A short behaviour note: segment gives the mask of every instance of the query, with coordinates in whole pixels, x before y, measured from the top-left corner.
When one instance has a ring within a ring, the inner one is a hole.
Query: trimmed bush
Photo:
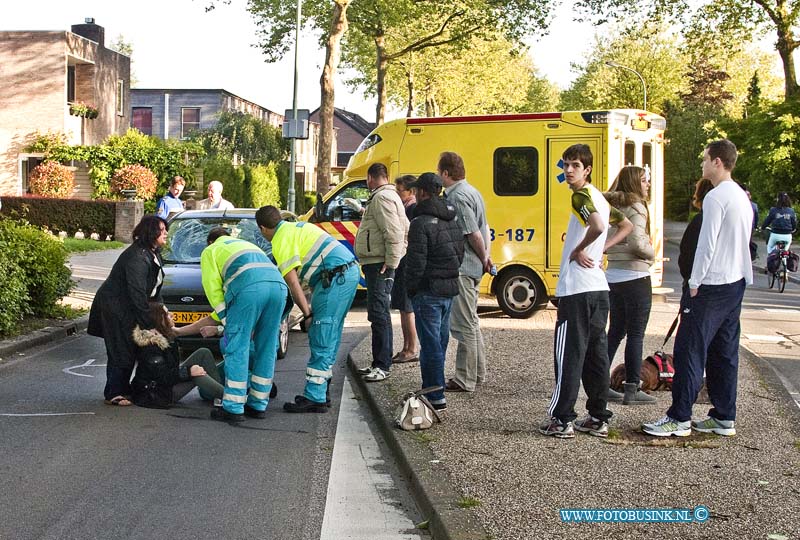
[[[245,179],[246,193],[243,201],[245,206],[257,208],[267,205],[273,205],[280,208],[280,200],[278,180],[277,167],[275,163],[271,163],[267,165],[259,165],[251,167],[245,166]]]
[[[111,180],[111,191],[116,194],[121,194],[121,190],[135,189],[137,198],[141,200],[147,200],[151,199],[155,196],[158,185],[158,179],[154,173],[149,169],[143,166],[136,164],[128,165],[117,170]]]
[[[234,167],[232,163],[223,159],[216,159],[208,162],[204,165],[203,172],[204,183],[206,188],[211,181],[220,181],[223,185],[223,190],[222,197],[227,200],[231,201],[236,207],[246,207],[244,194],[245,174],[243,167]],[[197,199],[203,199],[207,196],[204,189],[203,193],[198,193]]]
[[[36,195],[54,198],[66,198],[72,196],[74,189],[74,175],[72,171],[65,166],[53,161],[45,161],[34,168],[31,172],[29,179],[29,184],[31,192]]]
[[[35,227],[4,218],[0,223],[0,247],[2,258],[19,266],[24,274],[24,285],[29,299],[27,312],[44,317],[53,315],[57,301],[67,294],[74,286],[70,270],[66,265],[68,254],[62,243],[47,233]]]
[[[88,201],[76,199],[55,199],[31,196],[21,197],[9,197],[3,196],[3,205],[0,213],[9,217],[26,221],[36,226],[55,232],[63,231],[72,237],[79,229],[86,234],[97,233],[103,238],[114,235],[115,226],[116,202],[105,200]]]
[[[18,264],[6,255],[7,246],[0,240],[0,306],[0,335],[10,333],[22,319],[28,309],[29,298],[25,282],[25,274]]]

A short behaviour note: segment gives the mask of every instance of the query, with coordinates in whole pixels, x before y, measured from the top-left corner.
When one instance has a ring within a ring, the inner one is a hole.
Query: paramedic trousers
[[[696,297],[690,297],[689,289],[685,287],[681,302],[681,318],[675,341],[673,359],[675,371],[672,386],[672,405],[666,414],[677,421],[686,422],[692,418],[692,407],[702,386],[704,369],[706,374],[706,386],[712,407],[708,416],[721,420],[735,420],[738,371],[741,305],[745,289],[745,279],[734,283],[719,285],[700,285]]]
[[[304,396],[311,401],[325,404],[327,387],[332,374],[331,368],[335,363],[342,336],[344,321],[353,301],[360,278],[359,265],[353,265],[332,278],[330,287],[323,287],[321,280],[315,285],[311,301],[311,307],[313,315],[312,322],[308,330],[310,357],[307,366]]]
[[[273,378],[281,317],[285,306],[288,289],[282,281],[265,281],[251,284],[239,290],[234,294],[226,293],[225,301],[227,313],[225,331],[227,342],[224,355],[225,361],[224,368],[226,379],[222,403],[225,410],[233,414],[243,414],[245,402],[254,410],[264,411],[267,406]],[[248,370],[251,336],[254,344],[254,353],[252,371],[248,381]]]
[[[588,397],[586,407],[592,417],[607,422],[613,414],[607,408],[609,381],[609,364],[607,344],[606,325],[609,309],[608,291],[592,291],[559,298],[554,346],[555,385],[548,412],[551,417],[556,417],[562,422],[572,422],[577,416],[574,409],[581,381]]]

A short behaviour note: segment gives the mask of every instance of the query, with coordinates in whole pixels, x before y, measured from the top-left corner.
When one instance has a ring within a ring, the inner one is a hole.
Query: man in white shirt
[[[234,205],[229,201],[223,198],[222,197],[223,186],[221,182],[215,180],[210,182],[208,186],[208,198],[198,201],[196,209],[200,210],[211,209],[218,209],[225,210],[234,208]]]
[[[609,308],[608,286],[602,266],[604,251],[622,240],[631,232],[633,225],[620,211],[608,204],[600,191],[591,184],[593,156],[588,145],[576,143],[565,150],[562,159],[566,182],[571,191],[571,206],[573,213],[569,222],[563,248],[556,293],[559,301],[554,343],[555,386],[548,410],[549,419],[538,427],[541,434],[563,439],[574,438],[574,429],[599,437],[608,437],[608,421],[612,414],[607,408],[609,373],[606,326]],[[576,422],[575,406],[582,381],[587,395],[587,416]],[[611,238],[607,238],[610,223],[617,225],[617,231]]]
[[[655,436],[688,436],[692,430],[728,436],[735,435],[736,398],[741,306],[746,285],[752,283],[752,267],[749,251],[749,244],[753,213],[747,194],[730,178],[738,155],[735,145],[729,139],[711,142],[705,149],[702,164],[703,178],[711,181],[714,187],[703,200],[703,220],[691,275],[681,301],[681,321],[676,337],[674,352],[675,373],[672,386],[672,405],[663,419],[642,426],[643,432]],[[706,373],[706,385],[712,406],[706,419],[698,422],[691,421],[692,407],[702,385],[704,368]]]

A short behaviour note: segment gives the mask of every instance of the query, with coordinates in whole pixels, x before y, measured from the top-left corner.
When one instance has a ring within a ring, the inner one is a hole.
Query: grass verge
[[[56,305],[53,313],[51,317],[35,317],[29,316],[24,318],[17,326],[14,330],[7,334],[0,334],[0,339],[7,339],[27,334],[40,329],[61,324],[70,320],[76,319],[86,314],[89,311],[85,309],[78,309],[64,305]]]
[[[92,251],[97,251],[121,248],[126,245],[124,243],[117,241],[101,241],[89,239],[64,238],[63,241],[65,247],[69,253],[80,253]]]

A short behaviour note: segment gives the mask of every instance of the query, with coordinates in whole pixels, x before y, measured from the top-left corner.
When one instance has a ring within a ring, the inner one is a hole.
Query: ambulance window
[[[643,155],[642,160],[642,166],[645,167],[653,168],[652,157],[652,145],[649,143],[644,143],[642,150]]]
[[[498,195],[519,196],[536,194],[538,190],[538,151],[532,147],[506,147],[496,149],[494,153],[493,167],[494,179],[494,192]]]
[[[626,140],[624,148],[624,166],[631,165],[635,165],[635,145],[634,141]]]
[[[357,181],[343,188],[327,201],[323,210],[323,215],[319,221],[361,221],[361,215],[346,204],[344,199],[354,199],[359,201],[364,206],[369,196],[369,190],[366,185],[366,181]]]

